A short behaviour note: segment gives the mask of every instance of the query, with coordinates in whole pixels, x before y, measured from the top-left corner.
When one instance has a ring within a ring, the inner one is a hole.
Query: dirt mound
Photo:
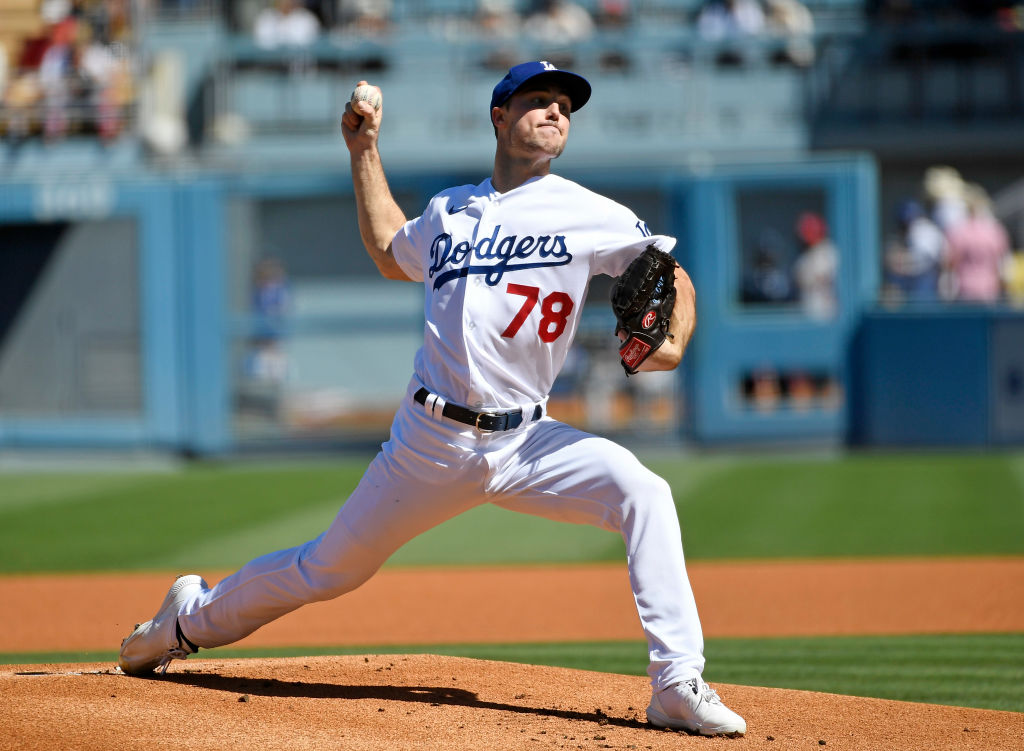
[[[740,739],[707,739],[651,728],[644,719],[650,690],[646,678],[451,657],[387,655],[274,659],[194,659],[175,663],[165,678],[127,678],[108,664],[7,666],[0,673],[5,718],[0,723],[0,749],[110,751],[117,749],[305,750],[315,749],[487,751],[491,749],[707,749],[714,748],[886,750],[975,749],[986,751],[1024,748],[1024,714],[848,697],[810,692],[723,685],[716,686],[727,703],[747,718],[748,735]]]

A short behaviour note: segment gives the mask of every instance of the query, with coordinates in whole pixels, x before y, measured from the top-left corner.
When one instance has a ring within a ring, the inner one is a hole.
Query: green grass
[[[767,459],[725,463],[723,471],[712,474],[695,492],[681,497],[680,511],[687,553],[690,558],[730,558],[924,555],[1024,554],[1024,457],[1020,454],[934,454],[853,455],[832,459]],[[672,474],[670,466],[654,465],[654,469]]]
[[[828,456],[687,456],[650,458],[647,465],[670,481],[679,510],[688,560],[923,555],[1024,555],[1024,452],[982,454],[920,453]],[[0,573],[133,570],[225,570],[237,567],[255,555],[303,542],[322,532],[361,476],[367,459],[275,465],[190,465],[179,471],[92,473],[0,473]],[[711,681],[808,689],[857,695],[1024,711],[1024,634],[1003,635],[741,640],[708,640],[708,677]],[[388,565],[420,565],[623,560],[623,546],[618,536],[598,529],[554,523],[484,505],[425,534],[398,552]],[[363,649],[358,652],[432,652],[641,675],[647,666],[644,645],[632,643],[388,647]],[[113,653],[0,654],[0,662],[16,663],[116,660]],[[344,649],[303,649],[267,651],[214,650],[213,656],[344,653]]]
[[[232,567],[259,553],[307,540],[328,524],[360,477],[365,464],[350,462],[331,465],[316,463],[268,467],[199,465],[176,472],[124,473],[105,478],[87,474],[47,475],[0,474],[0,572],[141,569],[167,569],[186,563],[201,567]]]
[[[786,457],[689,456],[647,463],[673,485],[689,559],[935,555],[1024,554],[1024,454],[931,454],[855,455],[824,458]],[[42,474],[0,473],[0,573],[99,570],[233,569],[256,555],[310,540],[327,526],[365,469],[366,459],[271,466],[192,465],[180,471],[94,474]],[[485,505],[424,534],[398,552],[389,564],[415,565],[622,560],[624,546],[617,535],[588,527],[558,524]]]
[[[705,651],[708,661],[705,677],[711,682],[789,688],[910,701],[1024,712],[1024,634],[878,637],[835,637],[768,639],[709,639]],[[300,647],[283,649],[244,650],[225,648],[200,652],[207,658],[298,656],[329,654],[442,654],[624,674],[644,675],[647,661],[646,646],[640,641],[554,644],[395,646],[353,649]],[[24,664],[117,661],[115,652],[0,654],[0,664]]]

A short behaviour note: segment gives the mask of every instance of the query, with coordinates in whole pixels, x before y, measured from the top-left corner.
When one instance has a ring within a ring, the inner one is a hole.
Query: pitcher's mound
[[[0,673],[5,718],[0,725],[0,749],[72,749],[103,751],[118,749],[301,750],[305,749],[517,751],[523,749],[747,749],[857,749],[872,750],[1024,749],[1024,714],[839,696],[819,693],[716,684],[725,702],[748,720],[748,734],[743,739],[703,738],[652,728],[644,719],[650,691],[647,678],[432,655],[388,655],[271,659],[196,659],[174,663],[165,678],[140,679],[123,676],[109,664],[5,666]]]

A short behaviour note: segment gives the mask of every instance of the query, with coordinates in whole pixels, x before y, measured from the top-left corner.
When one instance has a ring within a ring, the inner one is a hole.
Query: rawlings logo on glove
[[[670,336],[669,326],[676,299],[676,292],[674,283],[676,263],[670,254],[657,249],[652,243],[627,268],[614,284],[611,293],[611,304],[617,320],[616,335],[623,332],[625,336],[619,351],[621,361],[627,376],[636,373],[643,362]]]

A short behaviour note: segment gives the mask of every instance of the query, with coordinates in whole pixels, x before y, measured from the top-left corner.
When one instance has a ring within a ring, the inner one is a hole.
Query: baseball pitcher
[[[230,644],[305,603],[337,597],[361,585],[406,541],[460,513],[484,503],[556,520],[593,525],[620,533],[625,541],[630,582],[649,650],[652,697],[646,713],[651,724],[709,735],[743,735],[747,724],[703,680],[703,636],[684,561],[680,530],[670,488],[622,446],[554,420],[546,414],[546,401],[576,333],[590,278],[600,273],[619,278],[612,298],[625,373],[676,368],[695,327],[695,293],[688,276],[671,257],[675,239],[654,233],[629,209],[550,172],[551,163],[565,149],[571,121],[587,102],[592,90],[585,78],[542,61],[514,66],[493,90],[489,111],[497,142],[492,175],[479,184],[455,186],[432,197],[420,217],[408,220],[390,194],[377,145],[384,112],[379,91],[363,81],[341,120],[342,133],[350,154],[361,238],[384,277],[424,285],[424,341],[388,439],[329,528],[313,541],[255,559],[210,589],[199,575],[179,577],[152,620],[140,625],[122,644],[119,663],[126,674],[148,674],[200,649]]]

